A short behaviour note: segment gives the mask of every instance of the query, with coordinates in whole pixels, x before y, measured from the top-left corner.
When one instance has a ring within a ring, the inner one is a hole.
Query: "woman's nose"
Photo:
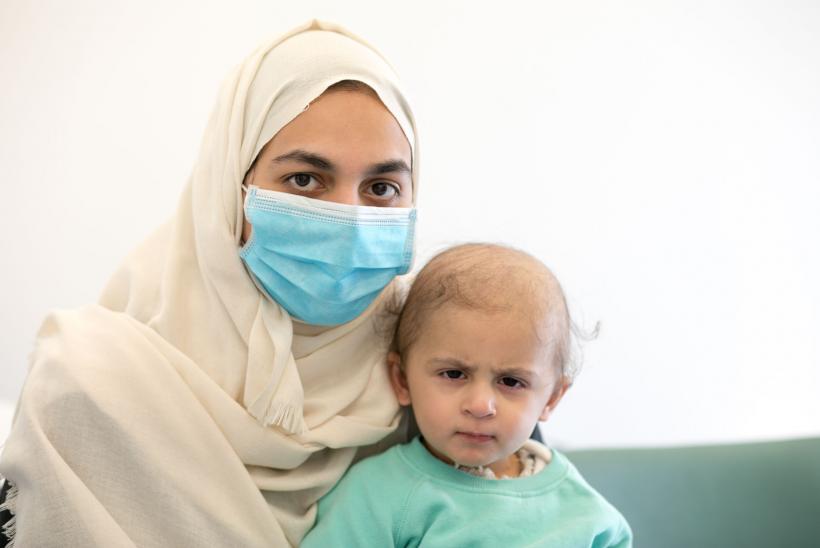
[[[495,399],[493,391],[487,387],[474,387],[469,391],[464,400],[463,407],[464,412],[476,418],[485,418],[494,416],[496,413]]]
[[[339,180],[332,186],[330,190],[322,195],[321,199],[338,203],[350,205],[363,205],[359,194],[358,183],[354,181]]]

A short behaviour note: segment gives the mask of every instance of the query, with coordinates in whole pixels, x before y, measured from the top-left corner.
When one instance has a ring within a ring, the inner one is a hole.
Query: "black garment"
[[[4,525],[11,520],[12,516],[8,510],[0,511],[0,548],[5,548],[10,540],[2,533]],[[0,488],[0,504],[5,503],[10,487],[9,481],[5,480]]]

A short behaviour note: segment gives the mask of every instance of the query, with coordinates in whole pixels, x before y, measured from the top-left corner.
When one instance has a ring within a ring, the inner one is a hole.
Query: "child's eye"
[[[453,380],[457,380],[464,377],[464,372],[457,370],[447,370],[440,373],[442,377]]]
[[[513,377],[502,377],[499,382],[508,388],[525,388],[526,385],[521,381]]]

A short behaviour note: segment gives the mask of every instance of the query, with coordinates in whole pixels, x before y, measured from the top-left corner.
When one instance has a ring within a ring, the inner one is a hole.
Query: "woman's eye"
[[[399,195],[399,189],[394,185],[383,181],[379,181],[372,184],[369,189],[372,194],[377,197],[383,199],[391,199]]]
[[[448,370],[440,373],[442,377],[452,380],[457,380],[462,378],[464,374],[458,370]]]
[[[298,173],[287,177],[286,182],[293,186],[299,190],[307,191],[316,189],[319,183],[314,176],[304,173]]]
[[[524,388],[525,386],[521,381],[515,378],[511,377],[502,377],[500,380],[501,384],[508,388]]]

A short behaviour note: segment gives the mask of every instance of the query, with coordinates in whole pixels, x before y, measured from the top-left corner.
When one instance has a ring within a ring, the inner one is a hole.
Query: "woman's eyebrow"
[[[335,171],[335,166],[331,161],[324,157],[314,153],[299,149],[296,149],[273,159],[273,162],[279,163],[287,161],[296,161],[308,164],[318,169],[326,171]]]
[[[378,163],[373,165],[367,170],[366,175],[371,176],[395,172],[405,172],[409,174],[411,173],[410,167],[408,166],[406,162],[400,159],[396,159]]]
[[[272,161],[276,163],[280,163],[290,161],[296,161],[308,164],[318,169],[331,172],[336,170],[336,166],[328,159],[320,155],[300,149],[296,149],[276,157]],[[394,159],[374,164],[367,169],[366,176],[372,176],[397,172],[411,173],[411,169],[404,160],[398,159]]]

